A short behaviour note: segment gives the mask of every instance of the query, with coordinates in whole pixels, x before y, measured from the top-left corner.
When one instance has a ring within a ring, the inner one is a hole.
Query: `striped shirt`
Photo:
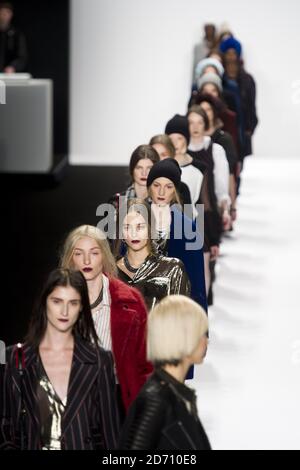
[[[113,352],[112,351],[111,326],[111,321],[110,317],[111,311],[111,301],[109,289],[109,280],[106,276],[102,274],[103,280],[103,298],[100,304],[93,311],[93,318],[96,331],[98,336],[101,347],[107,351]]]

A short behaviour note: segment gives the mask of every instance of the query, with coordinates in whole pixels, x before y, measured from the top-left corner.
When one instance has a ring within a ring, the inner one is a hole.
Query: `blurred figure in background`
[[[242,47],[240,42],[232,36],[220,43],[220,50],[223,54],[223,63],[225,71],[223,79],[223,85],[224,89],[234,94],[236,100],[238,121],[240,142],[241,142],[241,153],[242,159],[247,156],[252,154],[252,136],[258,123],[258,119],[256,113],[256,85],[252,76],[245,71],[241,57],[242,55]]]
[[[215,47],[217,38],[216,33],[216,28],[214,24],[205,24],[204,29],[204,37],[200,43],[196,44],[194,49],[193,70],[193,81],[192,79],[193,84],[192,88],[195,89],[197,85],[196,84],[196,67],[198,63],[206,57],[210,52]]]
[[[12,25],[12,21],[14,14],[14,10],[13,5],[9,2],[1,2],[0,5],[0,73],[12,74],[13,73],[24,72],[27,62],[27,49],[25,36]]]

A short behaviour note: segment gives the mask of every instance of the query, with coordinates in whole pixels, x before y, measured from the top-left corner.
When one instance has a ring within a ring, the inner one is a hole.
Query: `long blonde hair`
[[[73,265],[72,259],[75,247],[78,241],[83,238],[88,237],[92,239],[96,242],[100,249],[102,254],[103,260],[103,272],[110,276],[117,276],[117,269],[115,260],[113,256],[108,242],[104,234],[101,230],[96,227],[88,225],[83,225],[71,231],[65,240],[60,259],[60,267],[64,269],[72,269]]]

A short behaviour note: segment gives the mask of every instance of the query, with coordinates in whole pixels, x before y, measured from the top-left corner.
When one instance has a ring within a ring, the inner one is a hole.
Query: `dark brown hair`
[[[133,173],[139,161],[143,159],[149,159],[154,164],[160,161],[159,155],[158,154],[154,148],[150,145],[142,145],[138,147],[137,147],[133,153],[130,160],[129,169],[130,175],[133,181]]]
[[[204,122],[205,130],[206,132],[208,130],[210,126],[209,124],[209,120],[206,112],[198,105],[193,105],[188,111],[187,117],[188,116],[192,113],[195,113],[199,115],[203,118]]]
[[[95,329],[91,311],[88,290],[86,280],[80,271],[76,271],[65,269],[56,269],[50,273],[39,297],[35,304],[28,331],[25,340],[25,342],[36,348],[38,348],[45,335],[48,323],[47,314],[47,299],[56,287],[65,287],[70,286],[76,290],[81,298],[81,310],[77,321],[73,328],[73,335],[94,344],[98,344],[98,337]]]

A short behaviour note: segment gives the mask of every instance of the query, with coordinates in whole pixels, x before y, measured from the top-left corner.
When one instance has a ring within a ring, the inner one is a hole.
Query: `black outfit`
[[[21,72],[25,69],[27,61],[27,50],[26,41],[24,35],[19,31],[15,28],[11,26],[5,31],[0,31],[0,72],[3,72],[6,67],[10,66],[15,68],[16,72]]]
[[[232,138],[230,134],[226,132],[219,128],[219,129],[214,130],[216,131],[211,135],[212,142],[218,144],[224,148],[229,165],[230,173],[231,174],[236,174],[236,166],[238,162],[238,157],[234,143]]]
[[[62,415],[60,444],[62,450],[90,450],[115,449],[119,435],[119,421],[117,405],[113,361],[111,354],[76,337],[74,348],[73,359],[69,383],[67,400],[65,409],[59,410]],[[0,450],[21,450],[20,410],[25,408],[25,415],[23,429],[25,437],[25,450],[41,450],[47,446],[49,435],[44,427],[48,416],[41,411],[45,408],[45,397],[41,396],[41,365],[38,351],[30,346],[24,345],[24,371],[22,381],[16,366],[15,348],[7,348],[7,365],[0,368]]]
[[[130,408],[129,413],[125,422],[120,442],[120,449],[126,450],[212,450],[208,438],[198,417],[195,392],[183,384],[178,381],[162,369],[157,369],[144,386],[137,398]]]
[[[220,244],[222,232],[222,221],[219,213],[217,200],[215,192],[214,173],[213,146],[212,139],[208,148],[209,149],[203,149],[199,151],[195,151],[187,150],[188,154],[194,159],[196,168],[202,169],[204,177],[201,190],[200,203],[204,204],[205,241],[205,246],[209,248],[211,246],[217,246]]]
[[[224,90],[230,91],[234,90],[236,98],[237,105],[238,123],[240,131],[241,151],[241,155],[242,159],[247,156],[252,154],[252,136],[256,128],[258,121],[256,110],[256,85],[253,77],[242,68],[241,69],[236,80],[230,80],[224,73],[223,82]],[[233,83],[236,82],[237,89],[234,88]]]

